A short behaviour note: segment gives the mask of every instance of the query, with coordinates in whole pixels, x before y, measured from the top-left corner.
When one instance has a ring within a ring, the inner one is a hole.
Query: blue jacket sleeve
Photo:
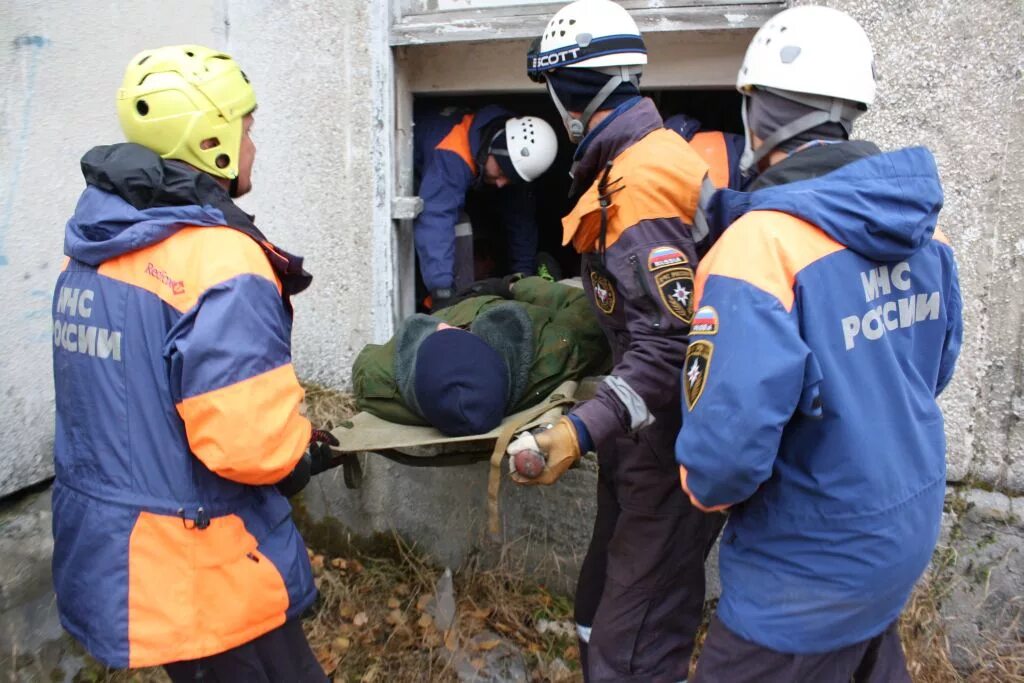
[[[952,378],[958,356],[961,348],[963,328],[962,313],[962,302],[958,276],[955,264],[953,264],[952,276],[947,299],[947,329],[942,351],[935,395],[941,394]]]
[[[746,500],[770,477],[784,429],[800,402],[810,351],[800,336],[795,309],[788,311],[775,296],[744,281],[712,274],[707,278],[696,319],[715,322],[694,327],[682,372],[682,398],[683,426],[675,446],[683,485],[696,505],[706,510],[720,509]]]
[[[465,202],[465,196],[473,181],[472,169],[456,154],[445,150],[435,150],[428,161],[420,184],[419,195],[425,204],[423,210],[414,223],[414,238],[422,276],[428,291],[454,286],[454,264],[455,226]]]

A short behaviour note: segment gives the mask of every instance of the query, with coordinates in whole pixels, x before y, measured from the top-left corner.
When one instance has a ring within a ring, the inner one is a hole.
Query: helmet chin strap
[[[239,186],[239,182],[237,174],[235,177],[230,180],[229,189],[229,193],[232,198],[236,198],[240,195],[238,194]]]
[[[549,79],[547,83],[549,93],[562,119],[572,144],[579,144],[585,136],[588,125],[593,116],[600,108],[610,95],[624,82],[631,82],[639,89],[639,70],[626,66],[620,66],[607,69],[594,69],[594,71],[610,74],[610,78],[592,99],[578,118],[572,115],[566,108],[558,96]]]
[[[851,122],[864,111],[847,101],[837,98],[805,94],[766,88],[767,91],[816,109],[778,128],[755,150],[752,145],[753,135],[748,119],[749,95],[744,95],[741,111],[745,132],[745,148],[740,161],[740,171],[745,178],[751,176],[759,163],[781,145],[795,137],[824,123],[838,123],[845,128],[848,136],[851,132]]]

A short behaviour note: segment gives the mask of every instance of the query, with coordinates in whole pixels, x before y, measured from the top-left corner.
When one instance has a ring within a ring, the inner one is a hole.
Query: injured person
[[[353,386],[358,408],[390,422],[411,425],[432,425],[447,436],[463,436],[487,432],[497,426],[505,416],[538,404],[563,382],[607,372],[611,361],[608,344],[582,289],[533,277],[511,277],[475,283],[455,304],[429,316],[417,313],[404,321],[395,336],[384,345],[366,345],[353,365]]]

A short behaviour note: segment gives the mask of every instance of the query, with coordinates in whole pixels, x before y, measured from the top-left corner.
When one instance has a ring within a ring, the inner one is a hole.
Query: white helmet
[[[586,68],[608,73],[609,81],[587,106],[579,119],[571,117],[549,84],[549,92],[564,121],[572,141],[578,143],[582,138],[589,120],[611,93],[623,82],[630,81],[639,87],[639,76],[647,62],[647,50],[636,23],[625,9],[611,0],[577,0],[559,10],[548,22],[542,35],[535,41],[528,54],[527,65],[528,76],[536,82],[545,82],[545,73],[560,68]]]
[[[810,129],[827,122],[851,121],[865,111],[874,102],[876,82],[871,42],[863,29],[850,15],[832,8],[816,6],[800,6],[780,12],[759,29],[749,46],[737,77],[737,90],[748,95],[757,87],[817,109],[778,130],[755,152],[751,152],[748,131],[748,150],[742,163],[744,169],[750,168],[780,144]]]
[[[512,117],[506,121],[504,129],[507,151],[492,149],[491,154],[508,155],[517,174],[526,182],[534,181],[550,168],[556,157],[558,146],[556,134],[550,124],[536,116]]]

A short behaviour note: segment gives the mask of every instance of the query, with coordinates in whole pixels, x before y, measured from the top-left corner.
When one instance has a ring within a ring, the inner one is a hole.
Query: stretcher
[[[340,445],[331,449],[338,457],[346,486],[355,489],[362,485],[364,466],[367,457],[380,456],[406,466],[427,467],[461,466],[489,459],[491,464],[488,486],[489,526],[492,533],[498,534],[497,500],[502,474],[502,462],[507,447],[516,434],[555,421],[572,405],[593,395],[600,378],[586,378],[580,382],[565,381],[537,405],[506,417],[500,425],[486,433],[460,437],[448,437],[432,427],[395,424],[365,412],[359,413],[332,430]]]

